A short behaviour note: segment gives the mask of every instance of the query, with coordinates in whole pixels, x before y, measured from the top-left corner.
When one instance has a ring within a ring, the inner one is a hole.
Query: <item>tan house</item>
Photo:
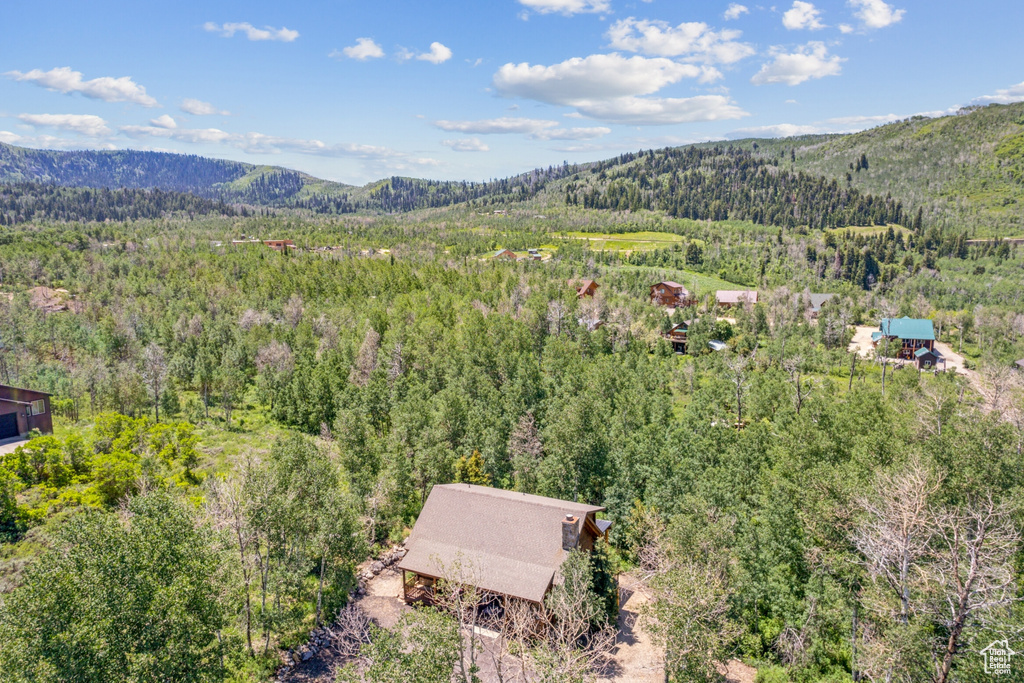
[[[404,598],[407,603],[432,602],[434,585],[456,561],[481,591],[495,595],[520,599],[541,605],[547,593],[559,579],[559,568],[572,549],[592,550],[597,537],[606,537],[612,522],[595,518],[603,507],[468,484],[434,485],[406,544],[408,552],[397,567],[403,572]]]
[[[731,308],[735,306],[746,304],[756,304],[758,301],[758,292],[755,290],[718,290],[716,293],[716,303],[721,308]]]

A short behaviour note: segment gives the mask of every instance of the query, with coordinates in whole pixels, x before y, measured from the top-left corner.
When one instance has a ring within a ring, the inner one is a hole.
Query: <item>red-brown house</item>
[[[696,303],[686,288],[681,284],[671,281],[663,281],[651,286],[650,289],[650,299],[652,304],[664,306],[680,307],[692,305]]]
[[[44,434],[49,434],[53,432],[50,405],[50,394],[38,391],[0,385],[0,440],[26,436],[33,428]]]
[[[295,247],[295,246],[292,240],[263,240],[263,244],[275,250],[285,252]]]
[[[517,260],[517,255],[511,250],[505,248],[499,250],[492,254],[492,258],[498,259],[513,260]]]
[[[572,284],[576,286],[578,298],[590,297],[594,296],[599,286],[595,281],[588,279],[580,282],[574,281]]]

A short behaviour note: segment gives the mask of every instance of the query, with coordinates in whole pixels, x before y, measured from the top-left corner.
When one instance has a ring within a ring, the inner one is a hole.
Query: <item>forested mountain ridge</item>
[[[540,168],[518,175],[481,182],[429,180],[394,176],[359,187],[319,179],[293,170],[188,155],[134,151],[60,151],[24,149],[0,143],[0,183],[31,181],[66,186],[151,189],[192,193],[202,197],[257,206],[300,209],[319,214],[397,213],[462,204],[507,206],[536,198],[540,204],[569,205],[611,210],[648,209],[698,219],[740,218],[767,225],[821,227],[909,222],[922,209],[924,224],[968,230],[972,237],[1024,235],[1024,103],[967,108],[954,115],[935,118],[918,116],[853,134],[720,142],[622,155],[598,162]]]
[[[71,187],[63,187],[38,183],[17,183],[8,185],[0,185],[0,227],[33,221],[82,222],[125,221],[156,218],[179,212],[190,216],[215,214],[225,216],[249,215],[245,208],[237,209],[219,200],[209,199],[182,192],[123,188],[119,189]]]
[[[751,150],[761,157],[778,159],[784,168],[830,178],[866,193],[890,193],[910,209],[924,208],[926,222],[970,230],[977,237],[1024,235],[1024,101],[1016,104],[965,108],[952,115],[935,118],[916,116],[853,134],[805,136],[772,140],[752,139],[735,141],[730,144]]]
[[[188,155],[130,150],[106,151],[63,151],[28,149],[0,143],[0,184],[33,182],[60,186],[119,189],[156,189],[175,192],[188,192],[204,198],[269,207],[305,209],[320,214],[344,214],[358,211],[385,212],[405,212],[423,208],[435,208],[486,198],[494,201],[513,202],[532,197],[550,180],[564,177],[569,167],[551,167],[488,182],[440,181],[393,176],[358,187],[321,179],[290,169]]]
[[[787,227],[833,228],[854,225],[880,225],[909,222],[901,203],[890,196],[877,198],[823,177],[781,169],[777,160],[767,160],[739,148],[717,146],[710,148],[674,148],[622,155],[616,159],[590,166],[590,174],[576,174],[565,188],[566,204],[599,209],[663,211],[670,216],[702,220],[748,220],[760,224]]]

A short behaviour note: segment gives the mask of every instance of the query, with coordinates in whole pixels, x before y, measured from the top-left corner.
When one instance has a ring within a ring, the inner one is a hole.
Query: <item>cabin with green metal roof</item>
[[[879,331],[872,333],[872,340],[876,348],[880,347],[899,358],[914,361],[916,352],[920,349],[934,350],[935,341],[934,326],[932,321],[928,319],[914,319],[907,317],[901,318],[883,318],[880,322]],[[888,349],[886,349],[886,340],[888,340]]]

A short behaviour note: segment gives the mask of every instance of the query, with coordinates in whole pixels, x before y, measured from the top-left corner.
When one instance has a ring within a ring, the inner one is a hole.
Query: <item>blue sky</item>
[[[388,175],[477,180],[506,176],[539,166],[602,159],[626,151],[713,139],[857,130],[919,113],[941,114],[966,104],[1024,100],[1023,3],[943,0],[791,0],[787,3],[590,0],[494,0],[490,2],[212,2],[19,1],[0,3],[0,141],[31,147],[165,150],[290,167],[338,181],[360,184]]]

